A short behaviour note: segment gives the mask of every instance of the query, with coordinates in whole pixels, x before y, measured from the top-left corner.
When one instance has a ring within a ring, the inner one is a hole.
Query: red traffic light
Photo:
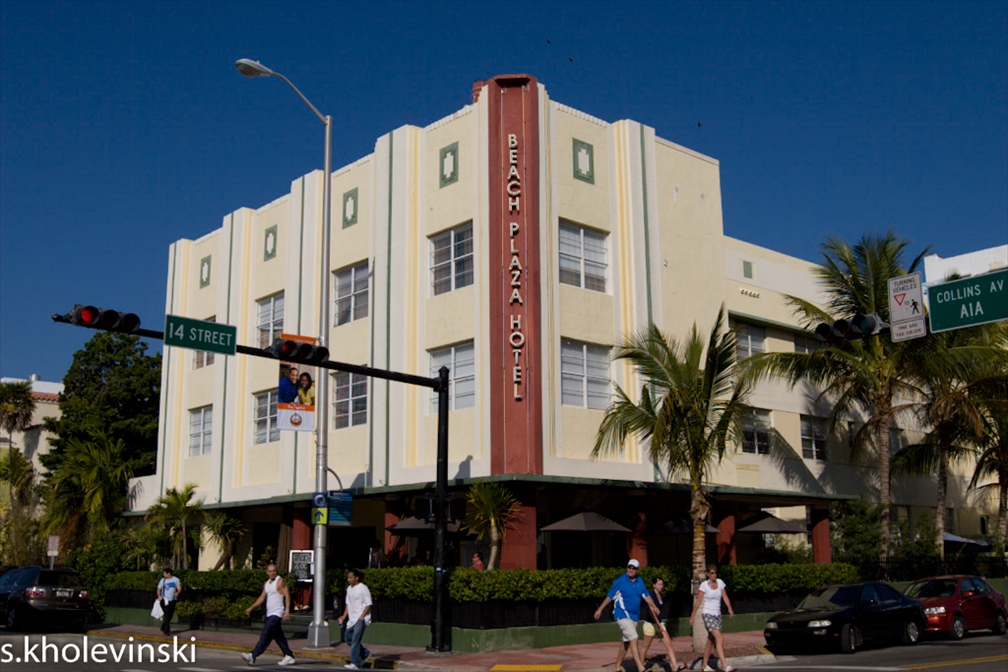
[[[88,305],[78,305],[73,308],[71,320],[74,325],[94,328],[97,326],[101,316],[101,311],[96,307]]]
[[[311,364],[320,364],[328,360],[329,351],[324,347],[308,342],[277,338],[269,350],[274,357],[283,361]]]
[[[76,326],[128,333],[134,333],[140,326],[140,319],[136,314],[98,308],[94,306],[78,304],[74,306],[69,316],[69,322]]]

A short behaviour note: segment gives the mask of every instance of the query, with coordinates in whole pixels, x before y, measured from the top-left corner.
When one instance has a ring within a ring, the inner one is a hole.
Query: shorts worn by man
[[[282,629],[282,622],[289,620],[291,599],[288,587],[282,578],[278,576],[275,564],[271,564],[266,567],[268,579],[259,598],[245,611],[248,616],[254,609],[264,602],[266,603],[266,619],[257,644],[251,653],[244,653],[240,655],[250,666],[267,649],[272,641],[276,641],[284,656],[279,665],[284,666],[295,665],[295,660]]]
[[[618,651],[615,667],[617,671],[622,670],[622,663],[628,649],[630,650],[639,672],[645,669],[636,641],[638,637],[637,630],[637,622],[640,618],[640,608],[641,600],[645,601],[655,618],[659,618],[659,612],[648,592],[644,580],[638,576],[640,564],[636,559],[629,559],[627,567],[627,572],[616,579],[603,602],[593,615],[596,622],[608,604],[613,603],[613,617],[620,629],[622,637],[621,645]]]

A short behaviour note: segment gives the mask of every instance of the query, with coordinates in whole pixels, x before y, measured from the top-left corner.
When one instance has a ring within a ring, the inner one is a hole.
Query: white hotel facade
[[[627,550],[653,564],[686,563],[689,544],[669,533],[664,523],[688,516],[688,486],[661,483],[641,446],[631,440],[623,454],[592,460],[590,453],[613,383],[638,390],[632,369],[609,356],[624,335],[653,323],[669,333],[684,337],[693,324],[708,332],[722,303],[738,329],[741,354],[810,347],[783,298],[790,293],[822,304],[809,263],[723,235],[719,162],[657,136],[652,128],[634,121],[605,122],[551,100],[545,87],[528,75],[506,75],[474,85],[472,104],[426,127],[403,126],[375,140],[374,153],[333,172],[330,268],[321,270],[322,171],[310,172],[265,206],[237,209],[199,240],[178,240],[169,249],[166,313],[236,325],[240,344],[265,347],[281,332],[316,336],[321,273],[331,282],[330,359],[427,377],[445,363],[452,369],[448,472],[454,493],[479,480],[505,481],[526,513],[505,544],[502,567],[623,563]],[[257,357],[212,355],[165,346],[157,474],[143,478],[135,510],[145,510],[168,488],[194,483],[205,507],[225,509],[242,518],[250,531],[241,554],[249,562],[271,547],[283,561],[289,549],[310,548],[309,507],[315,479],[315,434],[276,430],[277,362]],[[772,383],[761,385],[749,401],[757,410],[742,445],[734,447],[713,476],[712,552],[723,562],[752,562],[762,539],[734,531],[747,517],[766,509],[807,526],[816,561],[829,561],[828,508],[830,502],[876,491],[871,462],[852,462],[848,431],[826,432],[827,407],[816,403],[814,391]],[[433,489],[437,418],[431,390],[338,372],[331,378],[328,447],[331,489],[346,488],[354,492],[353,525],[330,530],[330,562],[364,563],[369,544],[378,538],[388,555],[421,553],[424,537],[401,540],[384,529],[409,514],[413,498]],[[574,539],[540,532],[540,528],[578,511],[596,511],[632,529],[632,533]],[[949,483],[952,532],[979,534],[982,509],[971,498],[962,472]],[[933,508],[935,487],[927,478],[895,482],[897,513],[904,518]],[[198,565],[214,566],[213,545],[206,546]]]

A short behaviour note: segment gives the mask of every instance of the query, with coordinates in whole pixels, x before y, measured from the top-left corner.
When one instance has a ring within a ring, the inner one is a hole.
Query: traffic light
[[[140,318],[135,314],[114,310],[97,308],[96,306],[76,304],[68,316],[70,324],[91,328],[124,333],[134,333],[140,328]]]
[[[283,361],[315,365],[319,365],[329,360],[329,352],[327,348],[313,343],[289,339],[277,338],[268,350],[274,357]]]
[[[864,314],[858,313],[849,318],[839,319],[832,323],[819,323],[815,329],[815,336],[820,342],[829,343],[836,343],[864,338],[878,334],[890,327],[875,313]]]

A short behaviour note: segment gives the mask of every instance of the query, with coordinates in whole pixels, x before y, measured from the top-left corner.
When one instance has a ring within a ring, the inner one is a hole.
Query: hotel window
[[[804,459],[827,460],[827,424],[826,419],[803,415],[800,418],[802,453]]]
[[[354,266],[335,273],[335,322],[337,326],[356,320],[368,317],[369,307],[369,273],[368,262],[364,262]]]
[[[736,333],[737,343],[737,360],[741,361],[756,354],[765,352],[765,328],[742,323],[737,323],[734,328]]]
[[[212,405],[190,410],[189,457],[197,456],[209,453],[211,449],[213,416]]]
[[[430,263],[433,294],[438,295],[468,286],[473,284],[473,232],[471,222],[431,238],[431,258]]]
[[[890,456],[893,456],[907,445],[907,441],[902,429],[892,425],[889,430],[889,452]]]
[[[193,369],[199,369],[213,364],[215,360],[215,355],[213,352],[197,351],[193,351]],[[216,322],[216,316],[211,316],[204,321],[209,322]]]
[[[255,394],[255,409],[254,444],[260,444],[278,441],[281,435],[278,426],[277,393],[276,390]]]
[[[562,404],[595,409],[607,409],[610,398],[610,382],[609,371],[610,348],[602,346],[594,345],[562,338],[561,348]]]
[[[955,509],[947,506],[944,511],[944,530],[946,533],[955,534],[956,530],[955,523]]]
[[[430,371],[432,377],[438,377],[441,366],[447,366],[449,370],[449,410],[453,410],[473,407],[475,399],[475,373],[474,350],[473,341],[430,352]],[[434,392],[431,398],[431,413],[438,413],[438,394]]]
[[[282,332],[284,315],[284,294],[282,292],[256,302],[257,304],[257,320],[258,342],[260,348],[269,347]]]
[[[755,409],[743,418],[743,436],[742,451],[746,453],[767,455],[770,451],[771,437],[771,422],[769,410]]]
[[[559,277],[561,283],[600,292],[606,292],[607,261],[606,234],[586,228],[561,220],[559,230],[559,262],[560,272]]]
[[[822,344],[813,338],[808,337],[801,335],[794,335],[794,350],[796,353],[809,354],[818,351],[822,346]]]
[[[333,382],[334,398],[333,407],[334,427],[337,429],[366,424],[367,419],[367,404],[368,380],[366,376],[354,373],[342,372],[333,375]]]

